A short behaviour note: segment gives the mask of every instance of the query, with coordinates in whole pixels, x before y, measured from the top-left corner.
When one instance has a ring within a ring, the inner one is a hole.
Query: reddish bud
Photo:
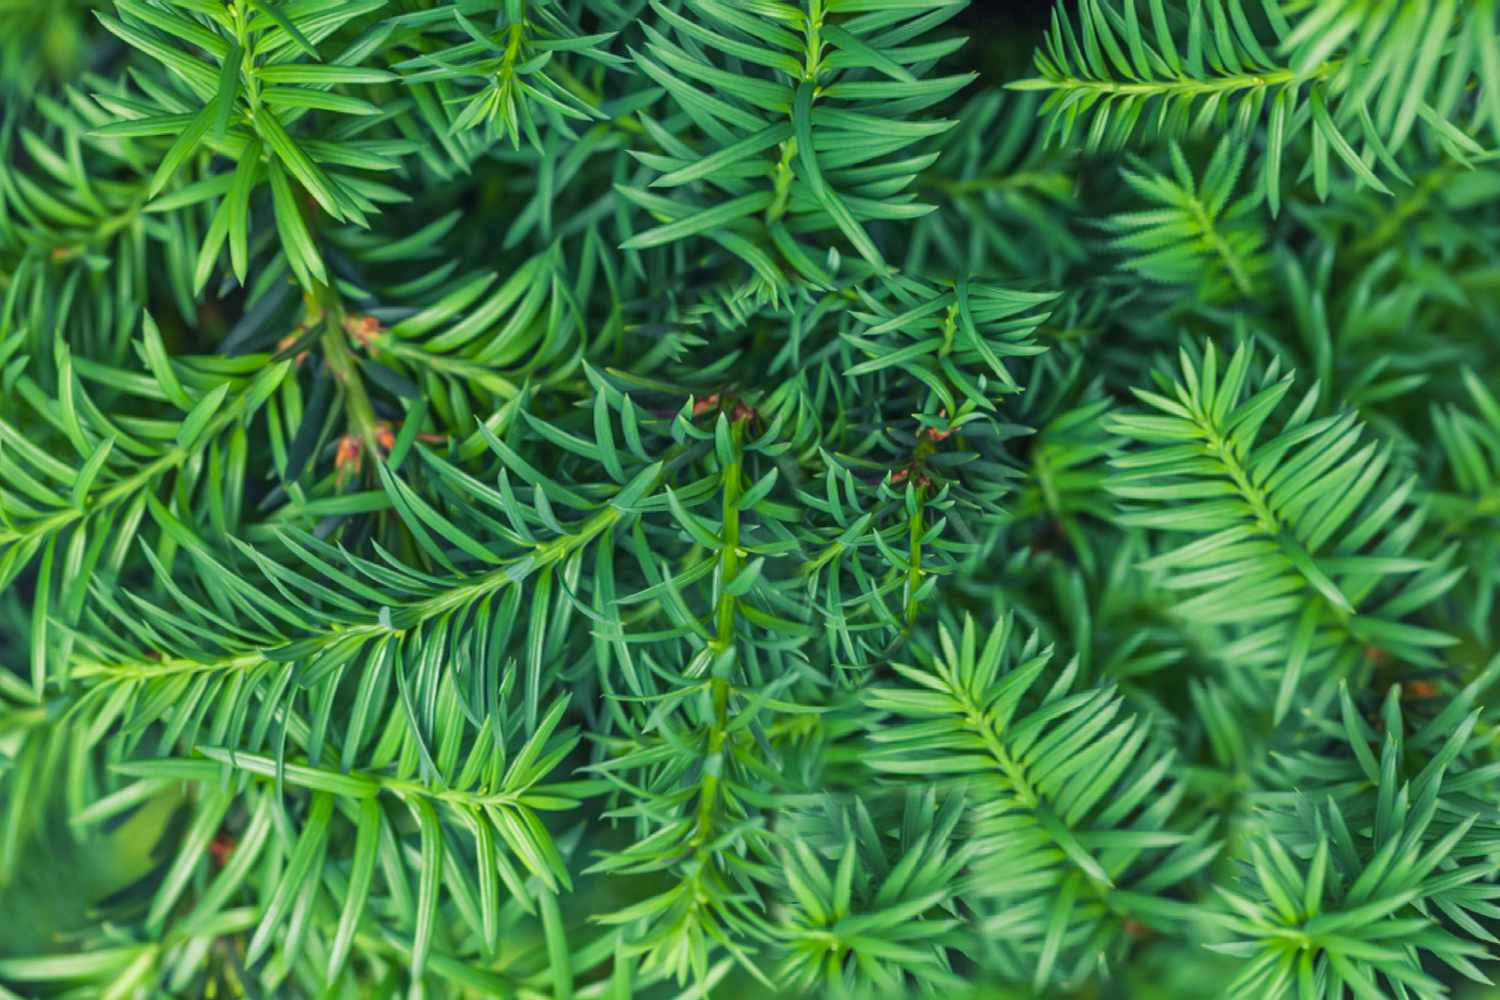
[[[1435,684],[1426,680],[1417,680],[1406,683],[1403,687],[1402,693],[1404,697],[1421,700],[1437,698],[1438,690]]]
[[[280,354],[289,350],[300,338],[303,331],[300,329],[289,334],[277,343],[276,353]],[[302,350],[295,355],[294,366],[300,366],[307,356],[308,351]]]
[[[362,465],[362,449],[360,439],[355,435],[349,434],[340,438],[337,447],[334,462],[336,471],[341,475],[348,471],[359,472]]]
[[[369,350],[376,336],[382,332],[382,326],[376,318],[371,316],[357,316],[345,315],[342,319],[342,327],[352,339],[365,349]]]
[[[237,845],[236,839],[224,831],[220,831],[210,843],[209,849],[219,867],[225,866]]]

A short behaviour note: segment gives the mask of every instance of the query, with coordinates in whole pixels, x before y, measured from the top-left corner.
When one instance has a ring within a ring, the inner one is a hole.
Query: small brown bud
[[[382,326],[376,318],[371,316],[345,315],[342,319],[342,325],[346,333],[357,343],[366,350],[370,349],[376,336],[382,332]]]
[[[1438,694],[1438,689],[1431,681],[1423,680],[1416,680],[1404,684],[1402,690],[1403,697],[1418,700],[1434,699]]]

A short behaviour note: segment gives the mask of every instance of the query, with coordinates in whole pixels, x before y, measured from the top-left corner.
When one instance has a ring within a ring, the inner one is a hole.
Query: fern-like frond
[[[502,5],[471,0],[459,0],[397,16],[386,22],[416,54],[393,65],[408,87],[427,87],[418,104],[434,128],[450,146],[459,134],[480,129],[487,141],[504,140],[517,147],[523,136],[535,148],[543,147],[542,130],[557,126],[565,137],[576,138],[569,124],[586,124],[606,117],[587,94],[580,94],[574,68],[561,68],[553,64],[568,59],[586,59],[607,67],[618,67],[625,61],[605,50],[613,32],[583,34],[563,3],[513,1]],[[483,153],[483,145],[465,149],[464,167]],[[443,117],[432,116],[433,105],[441,103]]]
[[[1481,129],[1500,137],[1500,55],[1495,42],[1495,9],[1491,3],[1461,5],[1453,0],[1409,0],[1347,3],[1337,0],[1292,4],[1279,1],[1207,0],[1180,5],[1161,0],[1084,0],[1073,19],[1062,6],[1054,11],[1052,27],[1035,58],[1038,75],[1010,86],[1050,93],[1044,108],[1062,142],[1077,139],[1089,148],[1119,147],[1142,129],[1171,136],[1229,126],[1245,145],[1254,130],[1265,127],[1259,186],[1275,214],[1281,202],[1282,174],[1290,145],[1306,132],[1306,168],[1320,197],[1326,197],[1334,157],[1364,184],[1388,192],[1384,178],[1407,181],[1396,155],[1419,123],[1453,157],[1468,159],[1482,154]],[[1477,107],[1464,92],[1471,87],[1481,92]]]
[[[1264,249],[1265,232],[1253,215],[1257,207],[1257,196],[1232,197],[1247,153],[1244,145],[1231,140],[1220,141],[1200,180],[1196,181],[1177,143],[1171,143],[1172,177],[1139,165],[1121,172],[1130,189],[1157,207],[1116,213],[1103,222],[1115,235],[1108,245],[1123,255],[1121,266],[1150,280],[1171,285],[1195,285],[1198,299],[1207,302],[1254,296],[1268,264]]]
[[[1144,720],[1124,714],[1121,695],[1111,687],[1076,687],[1077,662],[1049,672],[1052,653],[1034,632],[1022,643],[1014,642],[1015,620],[1006,615],[982,643],[971,618],[957,636],[941,630],[941,648],[924,668],[892,664],[907,685],[870,687],[863,698],[870,709],[871,767],[888,775],[918,775],[962,787],[971,805],[976,843],[966,891],[990,913],[983,924],[995,950],[1032,973],[1037,988],[1082,974],[1098,955],[1123,945],[1126,917],[1146,923],[1170,922],[1181,915],[1173,902],[1156,896],[1194,875],[1218,853],[1205,828],[1190,833],[1178,828],[1175,812],[1185,788],[1167,779],[1173,756],[1155,749]],[[1084,938],[1096,942],[1097,951],[1076,949]]]
[[[1128,524],[1194,537],[1144,562],[1143,568],[1164,573],[1167,587],[1192,594],[1175,610],[1186,618],[1235,626],[1244,636],[1223,652],[1227,663],[1240,656],[1267,657],[1279,674],[1275,715],[1283,717],[1301,680],[1324,666],[1343,674],[1369,648],[1419,663],[1433,662],[1432,650],[1452,643],[1450,636],[1402,620],[1450,587],[1459,574],[1446,570],[1447,555],[1432,560],[1408,552],[1424,517],[1413,496],[1414,480],[1393,465],[1391,445],[1364,439],[1363,428],[1352,413],[1313,417],[1319,394],[1315,387],[1290,408],[1284,405],[1295,379],[1271,368],[1255,372],[1251,347],[1240,344],[1221,373],[1212,341],[1199,362],[1183,352],[1177,379],[1161,376],[1162,393],[1137,388],[1135,395],[1155,413],[1113,415],[1112,431],[1142,446],[1116,458],[1111,490],[1126,503],[1120,517]]]
[[[641,250],[704,233],[773,284],[780,283],[780,259],[804,282],[826,284],[824,268],[798,237],[810,234],[824,247],[832,229],[878,272],[888,270],[885,256],[867,229],[872,221],[916,219],[928,211],[909,189],[932,156],[897,156],[909,147],[950,127],[947,121],[912,119],[969,83],[967,74],[924,78],[932,64],[961,45],[962,39],[925,40],[927,34],[962,8],[959,4],[903,3],[870,8],[856,0],[819,0],[761,5],[754,14],[722,0],[690,0],[683,13],[653,1],[662,29],[645,25],[645,47],[634,55],[640,70],[667,93],[713,152],[673,134],[664,122],[642,116],[643,128],[660,150],[635,154],[655,175],[648,188],[622,187],[620,193],[661,223],[630,236],[621,246]]]
[[[1388,993],[1442,996],[1448,992],[1432,972],[1442,965],[1475,982],[1490,982],[1478,965],[1490,936],[1478,921],[1496,914],[1493,850],[1497,829],[1470,796],[1491,794],[1494,766],[1476,766],[1472,754],[1485,740],[1473,734],[1479,713],[1465,714],[1481,687],[1476,685],[1422,728],[1407,736],[1395,688],[1381,713],[1386,727],[1379,761],[1370,750],[1376,738],[1343,691],[1343,731],[1329,724],[1340,744],[1333,754],[1291,761],[1290,781],[1327,789],[1326,798],[1284,793],[1268,796],[1267,828],[1251,840],[1240,888],[1219,890],[1229,909],[1235,942],[1212,946],[1245,961],[1227,994],[1246,997],[1381,995]],[[1340,771],[1354,775],[1354,787],[1338,782]],[[1416,774],[1406,774],[1408,758],[1417,757]]]
[[[194,266],[194,293],[203,290],[227,242],[232,270],[242,285],[248,278],[250,217],[257,192],[268,189],[275,225],[287,263],[305,289],[329,282],[328,269],[304,214],[303,197],[331,218],[364,224],[386,196],[356,172],[389,170],[398,165],[389,143],[358,138],[361,118],[378,118],[383,112],[373,101],[334,88],[364,88],[396,80],[395,74],[375,67],[324,62],[315,44],[382,6],[382,0],[347,0],[331,5],[293,5],[291,16],[269,3],[222,8],[159,6],[150,0],[116,0],[117,16],[100,13],[100,21],[114,36],[158,61],[167,72],[164,85],[146,100],[96,95],[120,119],[94,130],[99,137],[172,137],[156,163],[146,193],[155,199],[204,146],[233,159],[234,170],[206,176],[164,196],[173,205],[209,200],[218,201]],[[321,137],[294,138],[298,123],[309,116],[340,116]]]
[[[939,802],[931,790],[925,795],[908,795],[892,857],[887,856],[874,816],[860,799],[837,823],[843,846],[833,859],[799,836],[780,852],[784,913],[774,935],[784,952],[779,978],[803,989],[851,993],[861,988],[904,993],[912,984],[927,990],[960,990],[965,981],[954,967],[966,940],[953,913],[955,892],[971,847],[956,844],[964,804],[961,796],[951,795]]]

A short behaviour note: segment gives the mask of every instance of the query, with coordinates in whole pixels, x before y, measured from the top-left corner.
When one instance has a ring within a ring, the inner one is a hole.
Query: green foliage
[[[1121,714],[1124,699],[1110,686],[1074,691],[1079,669],[1076,658],[1059,672],[1050,670],[1052,655],[1033,632],[1019,652],[1011,649],[1012,618],[1007,617],[992,630],[981,649],[973,620],[966,618],[957,642],[947,629],[940,630],[942,652],[929,671],[892,665],[911,685],[905,689],[871,687],[863,698],[873,710],[919,721],[896,725],[880,715],[873,720],[871,765],[880,772],[968,780],[975,803],[971,846],[976,855],[967,889],[1005,968],[1033,971],[1035,987],[1041,990],[1062,967],[1064,979],[1078,979],[1122,947],[1126,920],[1164,924],[1184,914],[1166,892],[1199,871],[1219,852],[1206,825],[1190,835],[1171,821],[1185,789],[1168,775],[1174,758],[1152,745],[1145,721]],[[1044,694],[1032,695],[1031,688],[1048,672],[1055,677]]]
[[[1282,159],[1287,143],[1305,129],[1309,133],[1306,166],[1320,200],[1329,194],[1331,154],[1362,183],[1388,193],[1375,165],[1391,178],[1408,180],[1398,158],[1419,122],[1448,155],[1460,160],[1484,154],[1478,130],[1500,136],[1500,52],[1494,35],[1496,8],[1492,2],[1460,3],[1456,0],[1360,0],[1344,5],[1310,0],[1206,0],[1178,9],[1164,0],[1082,0],[1072,15],[1060,7],[1035,61],[1039,76],[1012,84],[1018,88],[1048,91],[1052,123],[1066,142],[1076,129],[1090,148],[1123,146],[1141,129],[1172,135],[1228,125],[1244,140],[1253,126],[1265,122],[1264,166],[1260,186],[1275,213],[1280,201]],[[1471,86],[1482,92],[1477,103],[1464,98]]]
[[[1149,415],[1115,414],[1108,423],[1117,433],[1154,446],[1117,457],[1110,491],[1127,502],[1118,516],[1123,524],[1199,536],[1143,563],[1141,568],[1165,573],[1164,586],[1193,594],[1173,608],[1176,614],[1245,631],[1234,650],[1252,662],[1260,651],[1271,650],[1280,679],[1274,714],[1280,722],[1310,665],[1331,657],[1338,672],[1349,648],[1378,647],[1414,664],[1434,662],[1430,649],[1453,643],[1453,637],[1403,622],[1401,617],[1442,595],[1462,573],[1447,570],[1451,551],[1430,559],[1411,559],[1406,552],[1421,526],[1421,512],[1408,505],[1415,481],[1389,469],[1389,450],[1372,441],[1361,444],[1362,429],[1353,413],[1310,418],[1318,395],[1310,391],[1288,412],[1284,403],[1294,381],[1269,369],[1258,379],[1253,376],[1251,352],[1241,345],[1218,376],[1218,359],[1211,342],[1199,366],[1184,352],[1180,380],[1164,385],[1175,398],[1140,388],[1134,394],[1156,412]]]
[[[954,0],[131,0],[0,3],[0,891],[0,997],[1154,997],[1485,997],[1500,919],[1500,762],[1491,692],[1500,673],[1500,170],[1500,25],[1494,0],[1076,0],[1042,13]]]
[[[1125,254],[1121,265],[1149,279],[1169,285],[1200,282],[1197,293],[1204,300],[1221,300],[1231,295],[1253,296],[1267,266],[1261,242],[1265,236],[1253,220],[1257,205],[1252,195],[1230,203],[1245,157],[1245,147],[1221,140],[1200,182],[1195,180],[1176,143],[1170,145],[1173,176],[1127,170],[1122,172],[1123,179],[1144,201],[1161,206],[1151,210],[1116,213],[1105,224],[1120,233],[1110,244]]]

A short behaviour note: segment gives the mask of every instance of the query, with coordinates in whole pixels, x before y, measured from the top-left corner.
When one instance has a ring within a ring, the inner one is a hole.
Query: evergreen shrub
[[[1500,947],[1500,389],[1500,29],[1495,0],[386,0],[0,0],[0,998],[701,998],[781,997],[1480,998]]]

